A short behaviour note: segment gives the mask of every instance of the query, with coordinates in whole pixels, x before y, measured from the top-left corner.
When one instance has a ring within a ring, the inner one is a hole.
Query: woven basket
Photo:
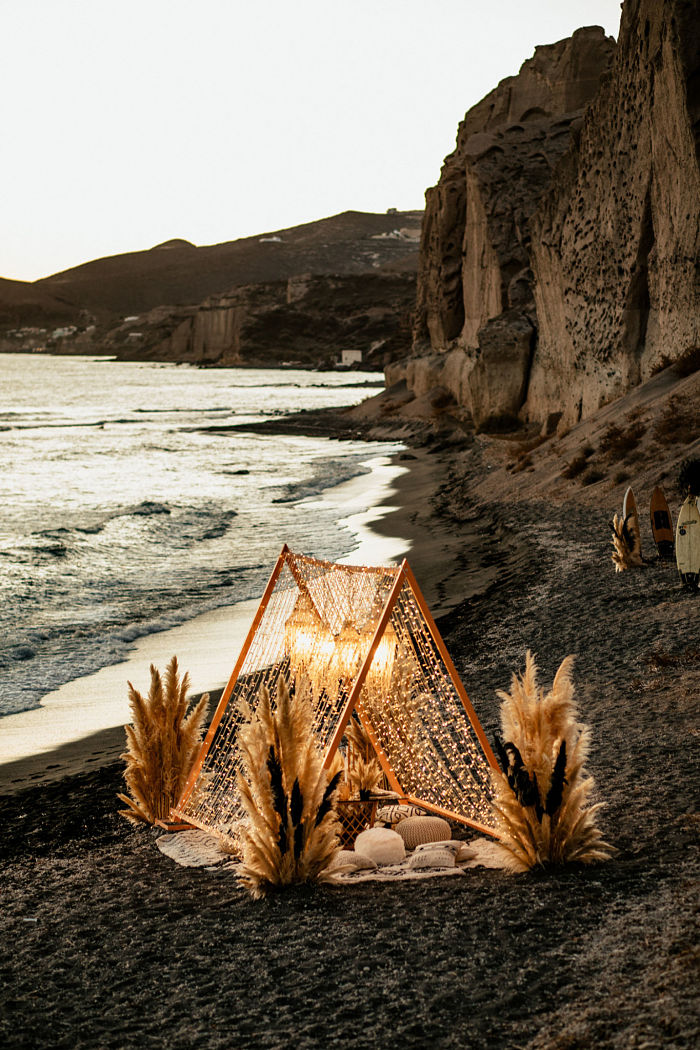
[[[373,826],[376,813],[377,800],[350,800],[348,801],[336,801],[335,806],[341,825],[340,846],[344,849],[351,849],[359,833]]]

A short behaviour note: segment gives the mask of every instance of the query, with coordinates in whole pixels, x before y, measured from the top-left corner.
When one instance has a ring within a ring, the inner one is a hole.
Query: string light
[[[236,738],[249,709],[254,709],[263,683],[274,698],[278,678],[282,673],[310,694],[314,710],[314,730],[322,747],[328,750],[359,672],[367,658],[381,616],[401,570],[397,567],[349,567],[288,553],[247,652],[227,706],[208,749],[194,787],[176,810],[179,816],[199,826],[226,832],[242,817],[235,781],[241,761]],[[408,582],[405,578],[375,650],[358,703],[403,793],[474,824],[492,826],[490,769],[459,695]]]

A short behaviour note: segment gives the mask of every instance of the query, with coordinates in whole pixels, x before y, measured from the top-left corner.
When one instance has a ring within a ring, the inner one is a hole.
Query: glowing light
[[[327,672],[327,677],[331,686],[331,680],[338,680],[345,683],[351,682],[357,671],[361,656],[360,645],[360,636],[359,632],[350,621],[346,620],[338,635],[336,636],[333,656]]]
[[[389,691],[398,643],[398,638],[392,624],[388,623],[383,632],[374,654],[369,672],[370,681],[377,687]]]
[[[314,711],[314,730],[323,749],[330,747],[346,704],[392,593],[392,608],[372,659],[358,703],[382,757],[405,794],[484,826],[492,826],[490,770],[456,688],[408,580],[404,578],[397,596],[394,588],[401,569],[340,566],[287,552],[244,658],[230,698],[219,723],[192,791],[184,798],[177,814],[202,828],[225,829],[240,819],[241,809],[235,786],[240,760],[237,738],[246,704],[255,709],[262,684],[274,695],[279,674],[306,675]]]

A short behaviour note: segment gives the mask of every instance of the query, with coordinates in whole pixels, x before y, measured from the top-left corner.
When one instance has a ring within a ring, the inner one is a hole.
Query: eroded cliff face
[[[531,223],[532,257],[538,336],[523,415],[539,420],[554,404],[562,407],[564,425],[572,424],[649,377],[653,371],[700,344],[700,5],[694,0],[627,0],[623,9],[617,55],[595,101],[586,114],[579,141],[559,171]]]
[[[533,349],[535,326],[528,222],[580,123],[582,108],[593,96],[614,52],[614,42],[598,27],[580,29],[572,38],[537,49],[515,77],[508,78],[468,113],[459,128],[455,152],[446,159],[439,184],[426,192],[413,351],[446,353],[444,383],[456,398],[471,410],[477,423],[496,417],[514,417],[522,406]]]
[[[617,48],[599,27],[581,29],[569,39],[537,50],[517,76],[504,81],[467,114],[459,129],[455,152],[446,159],[438,186],[427,190],[412,357],[404,372],[416,393],[437,382],[445,386],[481,427],[516,419],[545,420],[560,412],[564,427],[647,377],[662,361],[672,361],[700,342],[699,270],[700,184],[698,173],[700,4],[694,0],[626,0]],[[387,375],[389,383],[403,374],[395,367]]]
[[[285,280],[241,286],[222,296],[212,297],[196,307],[156,309],[128,326],[123,325],[111,332],[102,345],[120,358],[190,362],[197,365],[274,367],[278,365],[309,367],[336,365],[342,350],[362,350],[364,364],[380,369],[395,356],[405,355],[410,346],[410,316],[415,297],[415,273],[389,271],[365,274],[325,275],[302,274]]]

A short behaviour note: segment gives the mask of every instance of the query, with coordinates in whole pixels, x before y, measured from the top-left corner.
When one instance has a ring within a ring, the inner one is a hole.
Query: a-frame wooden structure
[[[343,738],[349,718],[356,711],[373,744],[389,784],[402,798],[488,834],[494,834],[490,767],[499,767],[408,563],[389,567],[346,566],[292,553],[285,545],[282,549],[188,781],[171,818],[209,830],[230,833],[242,814],[235,780],[242,761],[236,738],[243,718],[238,706],[241,699],[254,709],[263,683],[274,697],[279,674],[303,679],[312,693],[315,729],[329,765]]]

